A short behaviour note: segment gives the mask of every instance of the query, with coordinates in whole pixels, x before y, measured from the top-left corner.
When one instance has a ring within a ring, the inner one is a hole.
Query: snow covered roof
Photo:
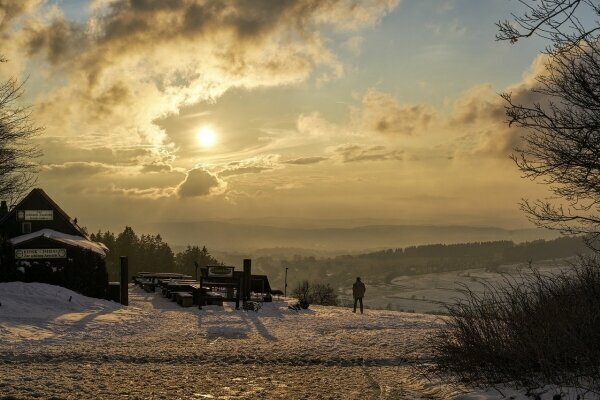
[[[62,233],[51,229],[43,229],[31,233],[15,237],[8,240],[9,244],[16,245],[25,243],[34,239],[42,237],[72,246],[83,248],[105,256],[109,249],[102,243],[91,241],[84,237]]]

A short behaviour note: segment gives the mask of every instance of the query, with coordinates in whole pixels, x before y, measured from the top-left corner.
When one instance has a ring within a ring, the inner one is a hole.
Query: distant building
[[[0,202],[0,281],[20,280],[27,281],[37,281],[61,285],[93,297],[104,297],[107,284],[107,277],[104,259],[108,250],[103,244],[91,241],[87,233],[58,206],[42,189],[35,188],[9,211],[5,201]]]

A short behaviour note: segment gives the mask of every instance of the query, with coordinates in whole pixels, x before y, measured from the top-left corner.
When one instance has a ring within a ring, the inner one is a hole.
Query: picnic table
[[[200,287],[199,282],[195,281],[186,281],[182,282],[178,281],[173,281],[175,282],[171,282],[165,283],[162,287],[162,293],[166,298],[171,298],[173,292],[178,292],[185,291],[193,294],[193,290]]]

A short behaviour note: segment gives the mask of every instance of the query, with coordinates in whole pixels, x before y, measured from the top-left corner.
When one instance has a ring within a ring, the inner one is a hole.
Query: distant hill
[[[169,222],[141,225],[135,230],[151,233],[159,232],[165,240],[174,247],[200,243],[207,246],[210,250],[227,251],[254,251],[260,249],[286,248],[311,249],[320,252],[351,253],[367,250],[371,251],[435,243],[449,244],[473,242],[508,240],[518,243],[539,239],[552,239],[559,236],[556,232],[537,229],[521,229],[511,230],[494,227],[411,225],[375,225],[351,226],[318,227],[316,220],[279,221],[268,221],[263,226],[242,220],[234,222],[212,221],[180,222]],[[292,226],[282,226],[284,222]]]

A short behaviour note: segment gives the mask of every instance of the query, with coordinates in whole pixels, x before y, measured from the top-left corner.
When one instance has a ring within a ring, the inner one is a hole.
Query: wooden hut
[[[108,250],[103,244],[91,241],[86,232],[72,219],[40,188],[35,188],[9,211],[5,202],[0,203],[0,280],[13,280],[38,281],[61,285],[90,296],[104,297],[107,285],[107,277],[104,259]]]

